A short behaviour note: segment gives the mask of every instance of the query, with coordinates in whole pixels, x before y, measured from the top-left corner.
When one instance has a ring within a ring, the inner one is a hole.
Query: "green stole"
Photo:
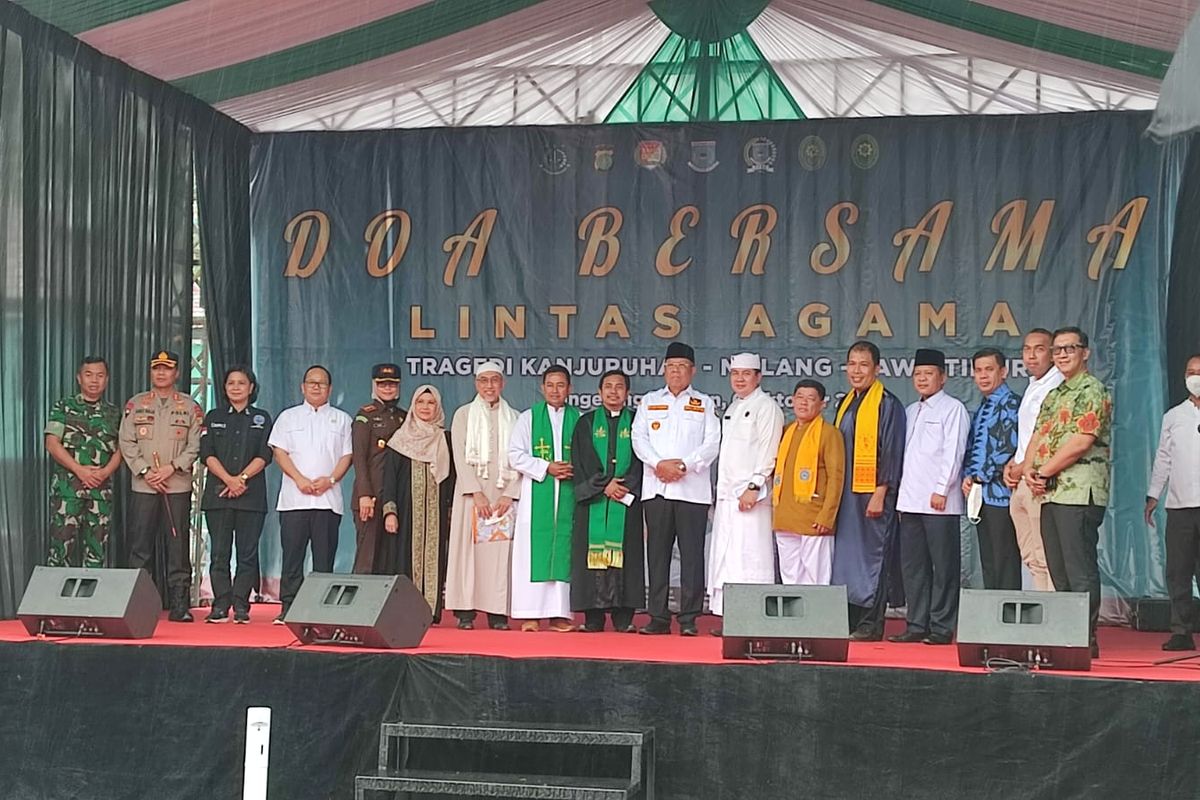
[[[530,578],[532,582],[570,581],[570,546],[575,504],[575,494],[573,480],[557,481],[547,474],[541,482],[532,482],[531,517],[531,565]],[[547,461],[555,461],[553,445],[554,439],[547,403],[540,402],[532,407],[532,455]],[[580,417],[580,410],[567,404],[564,411],[562,430],[562,460],[569,462],[571,458],[571,442],[574,429]],[[557,486],[557,512],[555,506],[555,491]]]
[[[623,568],[623,543],[627,509],[625,505],[602,494],[597,502],[591,504],[589,509],[587,569]],[[613,477],[623,477],[628,471],[632,461],[631,428],[632,413],[625,407],[617,419],[617,436]],[[608,410],[602,407],[595,412],[592,436],[593,446],[606,474],[609,467],[609,455]]]

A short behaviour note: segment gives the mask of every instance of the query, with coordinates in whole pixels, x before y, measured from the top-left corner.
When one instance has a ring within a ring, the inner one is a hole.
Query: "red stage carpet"
[[[722,660],[719,639],[708,634],[717,622],[709,615],[699,619],[700,637],[625,635],[609,631],[600,634],[537,632],[487,630],[482,614],[475,630],[465,632],[454,628],[454,619],[447,613],[442,624],[431,628],[419,649],[393,652],[478,655],[512,658],[553,658],[618,660],[692,664],[752,665],[748,662]],[[206,624],[201,621],[205,609],[196,609],[197,622],[190,624],[168,623],[164,616],[151,640],[79,640],[54,638],[54,643],[127,643],[197,647],[267,648],[302,647],[287,628],[270,624],[280,608],[276,605],[256,605],[249,625]],[[1102,653],[1089,673],[1049,672],[1045,674],[1145,680],[1200,681],[1200,659],[1156,666],[1154,662],[1188,653],[1165,653],[1159,649],[1167,634],[1137,632],[1124,628],[1100,628],[1099,637]],[[985,672],[981,669],[959,667],[955,646],[851,642],[847,665],[966,672]],[[32,640],[18,621],[0,621],[0,641],[15,642]],[[359,648],[304,646],[305,651],[351,652]],[[889,620],[889,633],[901,631],[902,621]]]

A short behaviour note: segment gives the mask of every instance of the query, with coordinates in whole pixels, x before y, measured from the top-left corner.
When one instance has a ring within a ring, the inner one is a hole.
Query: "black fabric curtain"
[[[250,187],[249,158],[251,134],[245,127],[221,115],[214,114],[196,127],[195,161],[203,293],[212,378],[216,383],[216,397],[221,397],[220,381],[228,366],[251,363],[251,300],[249,207]]]
[[[1167,305],[1167,399],[1172,404],[1181,402],[1187,395],[1183,380],[1186,358],[1200,351],[1200,232],[1200,154],[1200,135],[1193,134],[1181,181],[1176,209]]]
[[[74,376],[80,359],[89,353],[104,356],[111,365],[107,399],[119,405],[147,386],[147,359],[152,348],[167,347],[181,353],[181,375],[189,376],[192,332],[193,170],[198,140],[209,164],[224,155],[230,135],[218,113],[181,92],[100,54],[6,1],[0,0],[0,306],[4,309],[0,335],[0,617],[13,617],[29,574],[45,557],[47,545],[49,459],[44,450],[42,433],[50,404],[76,390]],[[125,470],[118,472],[118,508],[108,552],[110,566],[123,563],[121,498],[127,485]]]

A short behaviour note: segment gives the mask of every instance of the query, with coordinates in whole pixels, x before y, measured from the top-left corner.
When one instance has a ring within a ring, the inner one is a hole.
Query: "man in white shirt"
[[[730,360],[730,381],[734,396],[723,417],[711,547],[708,560],[708,589],[711,612],[720,617],[723,613],[723,586],[727,583],[772,584],[775,580],[775,561],[770,488],[783,427],[783,414],[774,400],[761,390],[761,363],[758,354],[740,353]]]
[[[681,635],[696,636],[695,619],[702,610],[705,578],[704,547],[708,510],[713,498],[709,469],[719,452],[720,428],[712,398],[693,389],[690,384],[696,370],[693,347],[679,342],[669,344],[664,363],[665,388],[644,395],[632,425],[633,450],[643,463],[643,507],[647,530],[646,550],[649,582],[648,609],[652,619],[640,632],[647,634],[665,634],[670,632],[668,597],[672,551],[676,540],[680,546],[681,594],[678,617]]]
[[[541,390],[545,399],[519,415],[508,443],[508,462],[521,476],[521,487],[512,546],[511,575],[511,617],[522,620],[522,631],[538,631],[540,619],[549,618],[551,631],[572,632],[570,600],[571,543],[575,504],[571,451],[574,428],[580,417],[579,409],[566,403],[570,390],[570,376],[565,367],[554,365],[543,373]]]
[[[311,543],[314,572],[332,573],[338,542],[338,531],[343,511],[343,497],[339,483],[350,468],[352,459],[351,418],[347,413],[329,405],[332,383],[331,372],[325,366],[315,365],[305,371],[301,386],[304,402],[282,411],[277,418],[268,442],[283,473],[277,507],[279,513],[282,556],[280,595],[282,610],[274,623],[282,624],[304,579],[303,573],[306,551]]]
[[[1053,365],[1051,355],[1052,333],[1044,328],[1034,328],[1025,335],[1022,351],[1022,360],[1029,377],[1028,385],[1023,393],[1018,413],[1018,434],[1017,449],[1011,462],[1005,467],[1004,482],[1012,491],[1009,509],[1014,525],[1022,561],[1031,576],[1033,589],[1039,591],[1055,591],[1050,576],[1041,534],[1041,501],[1034,497],[1029,486],[1021,477],[1028,447],[1034,433],[1041,407],[1047,395],[1064,381],[1064,375]]]
[[[901,512],[900,541],[902,571],[907,607],[907,630],[888,639],[894,642],[922,642],[935,645],[951,644],[956,626],[960,579],[960,517],[962,513],[961,472],[970,426],[970,416],[963,404],[943,391],[946,379],[944,354],[937,350],[918,349],[914,363],[913,384],[921,399],[907,406],[904,465],[896,508]]]
[[[1154,513],[1165,488],[1167,493],[1165,506],[1167,518],[1165,535],[1167,588],[1171,601],[1171,635],[1161,649],[1169,651],[1195,650],[1192,634],[1196,623],[1193,595],[1193,577],[1200,569],[1200,352],[1188,358],[1185,369],[1185,379],[1188,397],[1165,414],[1146,499],[1145,518],[1148,525],[1154,526]]]

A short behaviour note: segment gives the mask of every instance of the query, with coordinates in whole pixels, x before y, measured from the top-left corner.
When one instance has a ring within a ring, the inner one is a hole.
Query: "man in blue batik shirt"
[[[974,485],[980,486],[982,498],[977,527],[985,589],[1018,589],[1022,588],[1021,557],[1014,526],[1008,508],[1012,493],[1003,480],[1004,467],[1013,457],[1017,449],[1018,415],[1021,398],[1006,385],[1007,369],[1004,356],[998,349],[986,348],[975,353],[973,360],[973,379],[984,398],[973,415],[963,470],[963,494],[969,497]]]

